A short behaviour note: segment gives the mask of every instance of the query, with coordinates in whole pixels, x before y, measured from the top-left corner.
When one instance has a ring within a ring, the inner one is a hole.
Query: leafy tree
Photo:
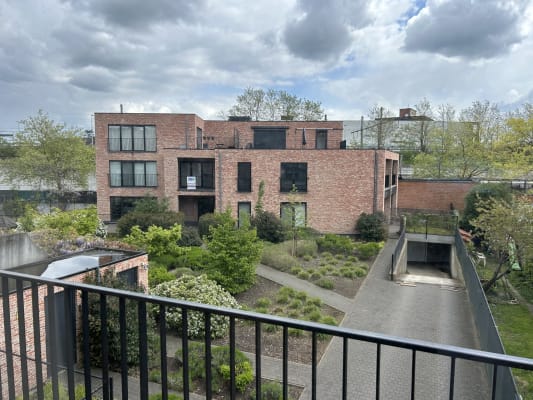
[[[500,183],[487,183],[474,186],[467,194],[465,197],[465,207],[463,211],[463,216],[461,222],[461,228],[468,230],[472,230],[473,228],[471,221],[479,216],[480,205],[485,203],[490,200],[501,200],[509,203],[512,199],[512,194],[508,185]]]
[[[284,116],[297,120],[321,120],[324,114],[321,103],[307,99],[301,98],[282,90],[270,89],[266,90],[247,87],[242,94],[237,97],[236,102],[228,111],[228,115],[235,115],[248,116],[253,120],[257,121],[262,120],[277,120]]]
[[[210,236],[207,242],[207,248],[209,251],[209,262],[205,269],[209,278],[216,281],[232,294],[239,293],[246,290],[254,284],[255,280],[255,268],[261,257],[262,243],[258,238],[255,229],[251,229],[247,226],[237,228],[235,222],[230,215],[229,210],[224,213],[226,216],[225,220],[221,225],[210,227]]]
[[[298,191],[295,184],[293,184],[292,188],[287,197],[288,202],[282,209],[282,215],[281,222],[292,243],[291,255],[296,257],[297,251],[298,240],[306,226],[307,221],[305,219],[306,216],[299,213],[301,203],[298,196]]]
[[[52,121],[44,112],[40,111],[37,115],[21,121],[22,130],[16,134],[14,140],[17,156],[6,158],[1,161],[4,179],[15,187],[24,182],[30,184],[48,187],[60,198],[80,188],[86,188],[89,174],[95,171],[95,153],[93,148],[86,145],[81,134],[81,130],[75,129],[68,129],[65,125]]]
[[[518,199],[511,203],[501,200],[491,199],[480,204],[478,209],[479,215],[471,221],[481,235],[484,243],[495,256],[497,260],[497,265],[491,278],[483,284],[483,289],[488,292],[500,278],[512,272],[514,262],[524,265],[533,258],[533,208],[527,200]]]
[[[215,227],[222,224],[233,220],[228,213],[220,213],[217,212],[213,213],[208,213],[204,214],[199,218],[198,225],[198,230],[200,237],[205,238],[209,238],[211,234],[211,227]]]
[[[379,242],[385,240],[387,235],[386,227],[385,222],[385,218],[384,214],[380,212],[375,213],[371,214],[362,213],[358,219],[356,225],[356,230],[359,234],[361,238],[366,241]]]
[[[169,212],[169,201],[167,197],[160,199],[147,195],[141,199],[136,201],[134,207],[133,212],[146,213],[164,213]]]

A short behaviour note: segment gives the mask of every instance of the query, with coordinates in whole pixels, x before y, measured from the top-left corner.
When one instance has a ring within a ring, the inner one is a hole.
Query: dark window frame
[[[292,221],[291,222],[291,228],[298,227],[307,227],[308,213],[307,206],[307,202],[299,202],[295,203],[285,202],[280,202],[280,218],[284,224],[285,222],[284,209],[290,207],[294,208],[291,214]],[[303,207],[304,215],[304,220],[303,224],[296,225],[297,217],[295,208],[299,206]]]
[[[136,266],[122,271],[117,272],[117,278],[121,280],[128,286],[132,288],[136,288],[139,286],[138,277],[138,271],[139,267]]]
[[[251,162],[238,162],[237,169],[237,192],[252,192],[252,181],[251,166]]]
[[[108,152],[157,152],[157,138],[156,125],[149,125],[109,124],[108,127]],[[142,137],[143,141],[142,148],[136,148],[135,129],[142,128],[143,132]],[[123,130],[127,129],[131,129],[131,149],[125,148],[124,143],[127,138],[123,136]],[[153,142],[152,146],[148,141],[152,139],[146,137],[146,128],[148,127],[153,128],[154,132]],[[116,128],[119,128],[119,138],[111,138],[110,132],[110,128]],[[118,140],[118,150],[111,144],[112,140]]]
[[[215,160],[210,158],[178,158],[178,185],[179,189],[187,189],[187,176],[200,176],[200,186],[196,185],[196,190],[206,190],[211,191],[215,189]],[[193,164],[199,165],[200,169],[200,175],[194,175]],[[187,171],[183,170],[187,169]]]
[[[280,192],[291,192],[293,185],[296,186],[297,191],[303,193],[307,192],[308,168],[307,162],[282,162],[280,166]]]
[[[134,209],[135,203],[144,197],[119,196],[110,196],[110,221],[116,221],[126,214]]]
[[[262,127],[252,127],[253,131],[253,149],[287,149],[287,133],[288,127],[270,126],[264,126]]]
[[[327,149],[328,147],[328,131],[323,129],[317,129],[316,131],[315,144],[315,148],[318,149]],[[323,140],[323,148],[322,145],[319,146],[319,142],[321,144],[322,142]],[[319,140],[319,136],[323,136],[324,137]]]
[[[238,202],[237,207],[237,215],[238,227],[242,227],[243,226],[243,222],[241,219],[241,206],[247,206],[248,208],[247,213],[249,223],[251,220],[251,202],[249,201],[245,201],[243,202]]]
[[[157,187],[158,185],[157,162],[149,160],[143,161],[135,161],[113,160],[109,160],[109,187],[131,187],[135,188],[140,187],[144,188],[149,187]],[[114,176],[115,174],[111,172],[111,163],[120,163],[120,184],[114,184]],[[145,166],[143,168],[143,184],[137,184],[136,173],[136,165],[141,165]],[[146,169],[146,164],[150,163],[155,165],[156,174],[147,174]],[[132,178],[128,178],[128,174],[124,172],[124,166],[128,166],[126,165],[131,165],[131,173],[129,174]],[[151,175],[155,175],[155,179],[151,178],[150,179]]]

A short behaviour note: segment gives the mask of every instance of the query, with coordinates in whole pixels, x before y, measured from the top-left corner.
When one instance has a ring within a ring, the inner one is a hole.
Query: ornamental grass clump
[[[212,305],[239,309],[240,306],[234,297],[215,282],[209,279],[204,275],[196,276],[184,275],[178,279],[158,285],[150,291],[152,295],[161,296]],[[188,314],[188,336],[194,338],[203,337],[205,324],[204,314],[200,312],[190,311]],[[228,331],[229,322],[228,318],[220,315],[211,314],[211,334],[212,338],[224,337]],[[170,326],[181,331],[182,323],[182,314],[181,309],[177,308],[167,309],[167,322]],[[154,309],[154,314],[157,314],[158,309]]]

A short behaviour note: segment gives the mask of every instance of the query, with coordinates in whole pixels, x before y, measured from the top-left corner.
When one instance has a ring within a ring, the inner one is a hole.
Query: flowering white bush
[[[204,275],[198,276],[184,275],[177,279],[167,282],[161,283],[151,290],[151,294],[161,296],[218,306],[233,308],[240,308],[240,306],[234,297],[215,282],[209,279]],[[188,335],[191,337],[203,337],[205,330],[205,322],[204,313],[193,311],[188,313]],[[227,334],[228,330],[229,320],[227,317],[211,314],[211,336],[214,338],[221,337]],[[182,322],[182,314],[181,309],[173,308],[168,310],[166,315],[169,326],[181,330]],[[152,311],[158,313],[158,307]]]

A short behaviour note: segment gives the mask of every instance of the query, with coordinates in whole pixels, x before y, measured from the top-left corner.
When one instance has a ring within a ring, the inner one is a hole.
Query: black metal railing
[[[111,399],[112,386],[109,381],[112,376],[108,330],[112,324],[120,324],[120,363],[116,388],[121,390],[123,400],[135,390],[141,399],[147,399],[152,393],[149,384],[149,359],[148,336],[150,327],[146,308],[156,308],[160,320],[156,332],[159,338],[161,383],[157,390],[163,399],[167,399],[169,394],[167,352],[166,342],[169,331],[166,317],[168,308],[181,310],[182,321],[181,335],[183,387],[180,392],[184,399],[190,399],[189,353],[191,342],[187,334],[192,312],[201,312],[205,317],[204,338],[205,360],[212,360],[211,317],[221,314],[229,319],[228,337],[230,358],[230,381],[228,398],[236,399],[236,323],[244,320],[255,329],[255,378],[256,398],[260,398],[262,383],[262,329],[270,325],[280,327],[282,332],[281,382],[284,400],[289,397],[289,350],[289,330],[296,329],[310,333],[312,359],[309,374],[309,397],[316,399],[323,372],[318,366],[317,343],[319,335],[331,335],[339,351],[338,358],[339,398],[355,398],[349,384],[359,375],[358,368],[364,369],[373,388],[373,397],[379,399],[390,386],[398,383],[387,375],[391,368],[411,375],[404,382],[412,400],[418,398],[421,385],[433,385],[447,398],[473,398],[458,392],[456,381],[462,379],[461,364],[465,361],[488,365],[491,373],[487,380],[487,389],[493,399],[518,399],[517,393],[505,393],[500,398],[497,377],[509,367],[533,371],[533,360],[524,358],[344,328],[245,311],[217,307],[153,296],[140,293],[43,278],[0,270],[0,284],[2,296],[2,328],[0,344],[5,355],[0,354],[0,395],[10,399],[21,393],[26,399],[34,389],[41,393],[47,377],[51,384],[54,398],[59,398],[60,378],[65,378],[68,397],[74,398],[76,364],[80,365],[85,377],[83,387],[86,393],[93,393],[91,376],[97,371],[91,363],[91,350],[96,341],[100,346],[101,364],[99,368],[103,386],[102,399]],[[136,307],[139,361],[135,371],[131,371],[126,357],[129,338],[125,334],[127,308]],[[99,337],[91,337],[90,326],[95,322],[93,313],[89,319],[89,296],[100,298],[98,322],[102,328]],[[81,312],[75,336],[64,336],[68,330],[60,332],[54,329],[58,320],[66,320],[67,327],[74,310]],[[444,358],[446,371],[443,376],[428,376],[424,364],[428,357]],[[369,345],[373,353],[356,365],[351,364],[351,353],[362,344]],[[212,381],[214,372],[207,361],[204,374],[205,398],[210,399],[213,395]],[[63,292],[64,301],[60,307],[49,306],[43,307],[41,303]],[[118,300],[118,321],[112,321],[113,316],[108,313],[106,303]],[[392,351],[403,351],[410,365],[398,361],[397,355],[391,356]],[[48,362],[46,378],[42,370],[35,375],[33,367]],[[17,291],[9,293],[9,279],[16,280]],[[447,382],[443,388],[435,386],[435,380]],[[65,357],[51,342],[66,349]],[[46,309],[46,328],[40,322]],[[56,336],[66,339],[54,342],[49,340]],[[24,282],[30,282],[30,289],[23,290]],[[76,360],[77,352],[81,352],[80,359]],[[467,386],[467,390],[476,387],[472,384]],[[136,376],[134,380],[130,379],[131,372]],[[333,390],[330,384],[325,390]]]
[[[439,214],[417,213],[406,214],[406,233],[425,234],[427,238],[428,233],[429,234],[450,236],[454,235],[458,225],[458,216],[451,214]]]

